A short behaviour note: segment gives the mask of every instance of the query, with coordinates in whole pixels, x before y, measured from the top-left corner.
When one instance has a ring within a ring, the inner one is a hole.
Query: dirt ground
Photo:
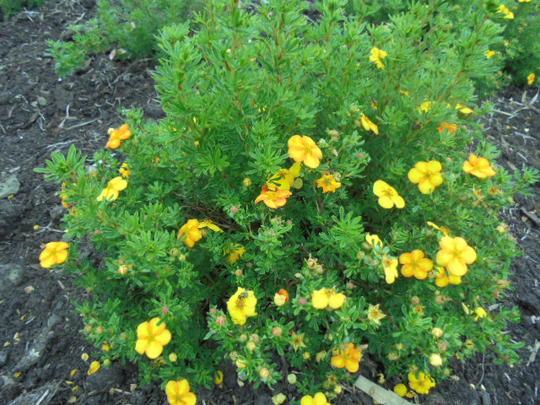
[[[142,107],[149,118],[160,119],[161,113],[151,78],[152,62],[148,60],[129,62],[110,61],[106,56],[98,56],[73,77],[61,80],[55,74],[53,61],[46,55],[47,39],[67,38],[66,26],[71,22],[87,20],[94,12],[94,0],[59,0],[49,2],[39,10],[23,12],[10,21],[0,25],[0,326],[0,404],[163,404],[166,398],[158,385],[142,387],[137,384],[137,371],[132,365],[116,363],[92,376],[87,376],[88,363],[81,359],[81,353],[98,354],[80,335],[82,323],[73,307],[84,293],[76,288],[74,281],[60,271],[49,272],[40,268],[37,260],[41,243],[60,237],[62,210],[55,186],[43,182],[42,176],[34,173],[55,150],[64,151],[73,144],[88,154],[104,146],[107,128],[121,123],[119,108]],[[538,391],[540,362],[536,355],[540,344],[540,291],[539,287],[540,251],[540,187],[536,186],[533,198],[518,198],[516,205],[502,214],[525,254],[514,263],[512,280],[514,288],[501,305],[519,306],[523,319],[509,330],[514,338],[525,343],[521,364],[513,368],[495,365],[491,355],[480,356],[472,361],[455,364],[455,376],[442,384],[422,402],[432,404],[531,404],[540,402]],[[489,137],[500,146],[503,153],[500,163],[510,168],[521,168],[526,165],[540,169],[540,99],[537,89],[508,88],[495,99],[495,112],[485,119]],[[232,370],[226,373],[225,387],[199,393],[200,402],[208,404],[271,404],[271,391],[238,386]],[[368,397],[351,388],[334,403],[345,404],[370,404]],[[366,364],[362,374],[375,380],[376,367]],[[278,387],[277,391],[287,392],[288,387]]]

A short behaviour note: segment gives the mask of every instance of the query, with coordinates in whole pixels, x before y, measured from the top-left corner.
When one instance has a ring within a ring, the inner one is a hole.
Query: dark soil
[[[73,77],[59,81],[54,71],[54,63],[46,54],[47,40],[69,37],[64,28],[70,23],[87,20],[94,12],[94,1],[50,1],[39,10],[21,13],[9,22],[0,24],[0,185],[8,183],[15,187],[8,197],[0,198],[0,343],[0,404],[63,404],[75,402],[86,404],[162,404],[166,398],[159,386],[138,387],[136,368],[132,365],[115,363],[92,376],[87,376],[88,363],[81,359],[82,353],[98,356],[97,352],[86,343],[80,331],[83,325],[73,306],[84,293],[76,288],[74,281],[59,271],[49,272],[39,267],[37,258],[42,243],[59,238],[63,211],[54,185],[48,184],[32,170],[41,166],[54,150],[65,151],[73,144],[88,154],[105,145],[107,128],[121,124],[120,108],[134,107],[143,108],[148,118],[160,118],[161,114],[151,78],[152,62],[147,60],[132,62],[111,61],[107,56],[98,56]],[[520,198],[515,206],[502,214],[525,254],[514,263],[512,280],[514,288],[501,304],[519,306],[523,315],[520,323],[512,326],[509,333],[527,346],[521,351],[522,363],[517,367],[496,366],[491,355],[479,356],[476,360],[456,364],[456,376],[441,385],[424,402],[435,404],[532,404],[538,402],[539,361],[536,357],[540,339],[540,296],[539,283],[540,243],[540,187],[532,198]],[[519,169],[526,165],[540,169],[540,105],[533,90],[507,89],[496,101],[496,112],[487,119],[488,133],[504,152],[501,161],[507,167]],[[231,369],[226,375],[225,388],[199,392],[201,402],[212,404],[270,404],[272,392],[239,387]],[[340,404],[371,403],[368,397],[351,388],[335,402]],[[363,374],[375,380],[376,368],[365,362]],[[279,387],[277,391],[287,392],[287,387]],[[69,375],[75,368],[79,374]]]

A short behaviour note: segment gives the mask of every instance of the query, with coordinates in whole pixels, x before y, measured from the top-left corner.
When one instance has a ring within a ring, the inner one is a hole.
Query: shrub
[[[297,377],[299,391],[313,395],[319,388],[332,398],[340,391],[340,382],[350,380],[366,355],[383,364],[387,377],[408,378],[409,388],[422,395],[451,373],[450,362],[492,349],[505,363],[517,361],[516,345],[504,331],[508,322],[519,317],[514,309],[491,305],[504,294],[511,260],[519,250],[497,214],[538,177],[535,172],[511,173],[496,164],[497,150],[488,143],[475,117],[488,109],[476,105],[472,79],[497,75],[497,66],[483,55],[490,39],[501,33],[498,26],[487,19],[467,36],[435,28],[428,8],[418,5],[378,26],[366,26],[360,18],[346,16],[339,0],[320,3],[320,18],[314,23],[305,15],[304,3],[278,0],[260,6],[256,12],[247,11],[238,2],[213,0],[197,22],[199,30],[191,37],[189,24],[168,26],[159,37],[162,60],[155,76],[166,118],[158,122],[144,121],[139,110],[126,113],[128,124],[109,132],[108,151],[98,151],[90,161],[72,148],[66,157],[56,153],[41,172],[50,180],[62,182],[61,197],[69,211],[65,218],[70,249],[66,266],[91,295],[79,305],[88,338],[104,351],[105,360],[126,359],[139,363],[142,380],[167,382],[167,394],[192,396],[184,378],[196,386],[211,384],[215,370],[225,357],[234,363],[242,380],[271,386],[284,377],[282,365]],[[60,265],[66,258],[49,246],[43,261]],[[398,387],[402,395],[412,395],[406,386]]]
[[[6,19],[10,17],[16,13],[24,8],[29,8],[41,6],[45,0],[0,0],[0,10]]]
[[[121,58],[130,57],[142,57],[151,55],[156,49],[156,42],[154,37],[163,26],[173,23],[180,23],[188,18],[200,8],[201,0],[99,0],[96,17],[85,23],[71,26],[70,28],[74,33],[72,41],[50,41],[50,52],[56,62],[57,73],[62,77],[71,74],[81,67],[89,54],[104,52],[113,48],[117,48],[116,55]]]
[[[426,5],[432,16],[432,21],[440,20],[432,25],[443,29],[443,33],[449,30],[459,31],[462,36],[472,35],[487,18],[503,27],[502,38],[496,37],[486,41],[488,48],[485,52],[486,57],[495,59],[503,66],[506,73],[513,82],[520,84],[526,84],[531,73],[536,75],[540,66],[540,43],[537,38],[540,27],[540,4],[526,0],[510,0],[506,1],[484,0],[460,0],[456,1],[438,0]],[[355,14],[374,24],[384,23],[394,14],[406,11],[410,8],[410,2],[403,0],[385,0],[381,1],[361,0],[348,0],[347,9],[349,13]],[[491,88],[503,77],[491,76],[488,82],[479,81],[484,86]]]

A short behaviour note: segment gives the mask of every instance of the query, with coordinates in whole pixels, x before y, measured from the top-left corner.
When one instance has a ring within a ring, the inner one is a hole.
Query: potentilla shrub
[[[74,34],[71,41],[53,40],[49,41],[49,52],[55,60],[55,66],[57,73],[61,76],[70,75],[83,66],[89,55],[112,50],[115,58],[138,58],[152,56],[157,49],[157,43],[155,37],[161,28],[169,24],[182,22],[193,16],[200,8],[203,2],[199,0],[98,0],[96,16],[83,24],[77,24],[70,27]]]
[[[491,349],[504,363],[517,361],[516,345],[505,332],[507,322],[519,317],[514,309],[495,304],[508,287],[509,266],[519,250],[498,213],[538,177],[530,170],[512,174],[496,164],[497,150],[487,142],[475,117],[487,109],[476,105],[471,78],[496,74],[497,70],[484,56],[485,39],[497,34],[498,27],[486,20],[470,40],[426,28],[430,16],[421,5],[374,28],[353,17],[347,17],[337,1],[323,2],[316,23],[305,16],[305,3],[277,0],[250,11],[237,1],[212,1],[197,22],[198,30],[191,36],[189,24],[166,27],[159,39],[163,56],[155,77],[166,119],[146,122],[138,110],[127,113],[127,123],[110,130],[105,149],[88,159],[72,148],[66,157],[56,153],[42,173],[63,184],[59,195],[67,208],[65,244],[46,245],[40,261],[45,269],[64,263],[90,295],[79,304],[88,338],[103,350],[104,360],[128,359],[139,364],[143,382],[161,381],[171,403],[192,403],[197,387],[211,385],[223,359],[236,365],[239,380],[271,386],[287,377],[309,401],[332,399],[359,371],[366,356],[383,364],[385,375],[402,384],[395,389],[402,395],[427,394],[440,380],[452,375],[451,363]]]
[[[538,32],[540,32],[540,4],[531,0],[438,0],[427,2],[424,6],[431,15],[430,20],[431,24],[427,25],[426,29],[436,26],[443,33],[450,31],[464,38],[469,37],[472,42],[479,26],[484,25],[486,18],[499,25],[502,30],[501,35],[483,39],[488,46],[483,52],[485,57],[504,69],[499,76],[492,76],[475,78],[476,83],[485,90],[491,90],[499,84],[504,84],[508,78],[516,84],[535,85],[540,68],[540,41],[538,41]],[[348,0],[346,8],[348,12],[358,16],[368,22],[378,24],[388,21],[391,16],[410,9],[411,3],[405,0]]]

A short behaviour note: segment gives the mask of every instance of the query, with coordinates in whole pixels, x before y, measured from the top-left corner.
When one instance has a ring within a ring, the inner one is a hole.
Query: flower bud
[[[434,327],[431,332],[432,334],[435,338],[439,338],[443,336],[444,332],[441,328],[437,327]]]
[[[264,380],[268,379],[270,376],[270,370],[267,368],[261,368],[259,372],[260,377]]]
[[[289,384],[293,384],[294,385],[297,381],[297,375],[292,373],[287,376],[287,380]]]
[[[272,335],[276,337],[278,337],[282,336],[283,330],[281,327],[276,327],[272,328]]]
[[[443,362],[442,358],[439,354],[433,353],[435,354],[431,354],[429,360],[430,364],[435,367],[439,367],[441,366]]]

